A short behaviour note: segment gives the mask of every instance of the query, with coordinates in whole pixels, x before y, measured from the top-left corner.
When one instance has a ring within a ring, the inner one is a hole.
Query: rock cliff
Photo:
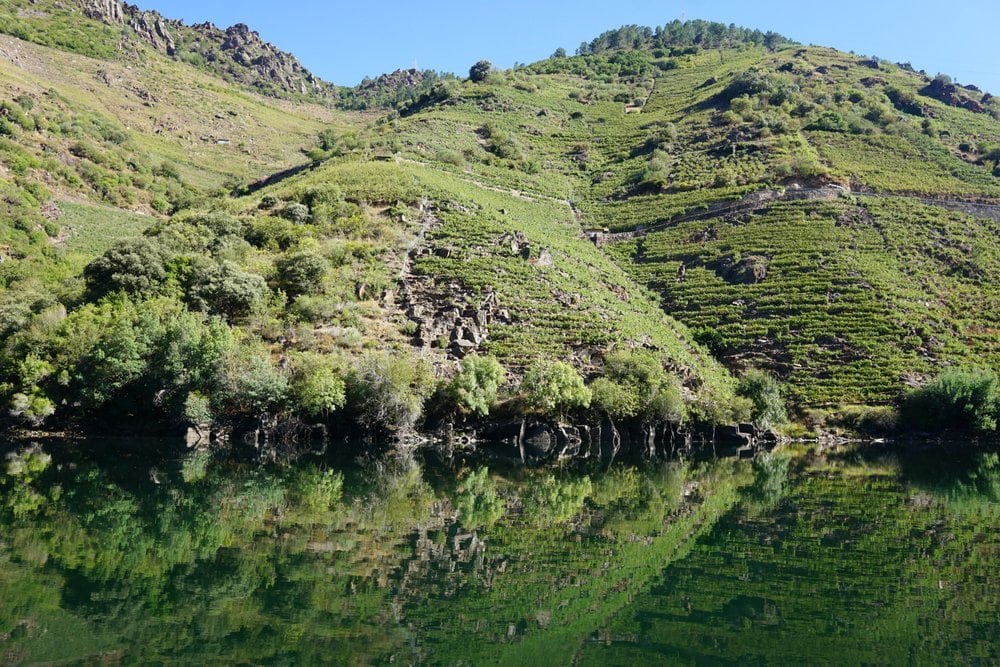
[[[85,16],[112,25],[125,26],[135,33],[137,40],[168,56],[177,58],[204,68],[229,80],[255,88],[263,93],[278,96],[295,95],[324,98],[334,91],[334,86],[321,80],[304,67],[296,58],[262,39],[260,35],[244,24],[237,24],[224,30],[211,23],[204,23],[187,26],[181,21],[166,19],[157,12],[144,10],[117,0],[81,0]]]

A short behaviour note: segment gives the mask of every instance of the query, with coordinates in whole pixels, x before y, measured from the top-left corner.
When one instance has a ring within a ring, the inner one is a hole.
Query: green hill
[[[644,421],[725,421],[753,416],[748,401],[735,397],[736,376],[756,367],[777,375],[786,398],[802,410],[846,404],[889,404],[943,366],[998,366],[996,233],[1000,218],[1000,103],[982,91],[877,60],[794,43],[780,35],[696,21],[653,29],[627,26],[536,64],[459,79],[428,72],[398,72],[339,94],[339,105],[383,109],[356,114],[313,103],[331,97],[293,85],[191,55],[192,31],[215,35],[213,26],[186,26],[110,3],[52,4],[3,3],[6,49],[19,54],[3,68],[2,153],[12,224],[3,229],[13,262],[5,262],[3,389],[15,417],[31,425],[139,424],[175,430],[189,423],[275,416],[396,429],[419,423],[423,414],[473,419],[468,385],[450,381],[465,358],[494,357],[506,370],[498,409],[513,414],[546,410],[520,380],[541,362],[568,361],[590,386],[585,392],[550,384],[549,394],[568,393],[548,416],[584,418],[593,392],[591,412]],[[168,49],[146,33],[160,21],[174,44]]]

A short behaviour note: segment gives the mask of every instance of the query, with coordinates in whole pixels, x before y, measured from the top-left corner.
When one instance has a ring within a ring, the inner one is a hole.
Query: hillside
[[[15,261],[5,264],[3,385],[13,416],[23,424],[175,430],[193,423],[324,424],[400,431],[437,421],[474,422],[487,412],[589,421],[602,416],[640,423],[652,434],[660,423],[766,421],[736,379],[755,368],[775,374],[789,403],[811,419],[844,405],[888,405],[945,366],[998,366],[997,228],[1000,223],[1000,102],[976,89],[874,59],[795,44],[780,35],[696,21],[649,29],[629,25],[538,63],[505,72],[481,70],[470,81],[411,70],[368,81],[340,101],[352,107],[393,107],[361,115],[247,92],[268,78],[245,68],[239,77],[180,54],[186,28],[170,24],[174,54],[145,39],[135,21],[160,22],[158,15],[111,9],[87,23],[61,5],[42,12],[6,2],[32,43],[5,37],[3,150],[8,201],[22,219],[7,231]],[[135,57],[114,46],[125,34]]]
[[[209,23],[189,25],[117,0],[72,0],[66,3],[47,0],[6,0],[0,4],[0,32],[42,45],[105,60],[142,61],[150,50],[179,62],[184,62],[233,83],[249,87],[267,95],[315,100],[327,99],[336,92],[336,88],[312,74],[293,56],[262,40],[259,34],[242,23],[223,30]]]

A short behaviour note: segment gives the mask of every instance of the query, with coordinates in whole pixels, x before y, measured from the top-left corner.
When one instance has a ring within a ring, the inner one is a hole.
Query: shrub
[[[184,418],[189,422],[193,424],[210,424],[213,420],[213,415],[209,398],[198,392],[190,392],[185,401],[183,410]]]
[[[276,264],[278,275],[278,284],[290,297],[305,294],[314,294],[322,290],[323,281],[328,272],[329,263],[325,258],[314,252],[301,251],[282,258]]]
[[[606,412],[609,416],[623,418],[639,417],[646,421],[659,422],[680,422],[686,417],[687,411],[681,392],[680,383],[675,376],[665,370],[659,356],[654,353],[643,351],[633,352],[622,351],[609,353],[605,358],[604,376],[590,385],[593,392],[593,404]]]
[[[448,385],[445,393],[461,410],[481,416],[487,416],[496,400],[499,388],[507,375],[502,366],[494,357],[481,357],[477,355],[469,355],[462,360],[461,369]]]
[[[411,431],[421,417],[425,401],[432,392],[434,387],[432,367],[424,358],[381,352],[371,354],[362,359],[350,379],[349,393],[351,402],[361,424],[368,427],[379,427],[398,432]]]
[[[262,276],[244,271],[237,265],[227,260],[217,264],[203,264],[194,268],[187,290],[187,298],[196,308],[225,315],[232,318],[246,315],[268,294],[268,288]]]
[[[1000,409],[1000,380],[994,372],[987,370],[963,370],[953,369],[945,371],[924,387],[910,392],[905,398],[902,411],[904,420],[915,427],[931,431],[938,431],[948,429],[986,431],[996,431]]]
[[[288,397],[288,377],[272,364],[269,350],[262,342],[249,340],[228,350],[223,366],[219,391],[212,397],[226,409],[233,412],[255,414],[278,410],[284,405]]]
[[[290,396],[295,410],[307,416],[315,418],[320,417],[324,418],[334,411],[344,406],[346,399],[345,383],[338,373],[329,356],[316,353],[300,353],[293,358],[290,388]]]
[[[293,202],[287,205],[281,212],[282,217],[296,224],[305,224],[309,222],[310,218],[310,212],[308,207],[303,204]]]
[[[775,378],[769,374],[758,370],[750,370],[740,378],[737,388],[737,394],[750,400],[752,404],[750,418],[758,426],[762,428],[769,428],[787,422],[784,401],[781,395],[779,384]]]
[[[88,289],[96,296],[118,291],[143,294],[153,292],[166,278],[163,252],[146,237],[122,241],[88,264],[83,271]]]
[[[585,408],[589,406],[592,398],[592,392],[584,383],[583,379],[573,367],[564,362],[536,362],[528,370],[520,386],[521,393],[528,406],[550,416],[562,416],[566,411],[578,408]]]

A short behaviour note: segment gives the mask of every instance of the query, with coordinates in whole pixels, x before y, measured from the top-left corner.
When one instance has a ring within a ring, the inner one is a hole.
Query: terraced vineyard
[[[377,98],[398,100],[396,108],[361,113],[336,111],[308,102],[333,93],[319,84],[312,99],[254,78],[250,65],[216,78],[220,61],[200,62],[195,36],[224,34],[213,27],[164,23],[180,41],[175,54],[153,39],[130,8],[70,6],[42,3],[19,31],[0,20],[15,58],[5,63],[0,148],[10,220],[0,239],[18,262],[4,267],[3,326],[8,336],[1,387],[15,414],[43,421],[62,405],[82,404],[72,377],[87,384],[89,361],[64,355],[44,312],[86,319],[87,307],[128,308],[152,301],[195,316],[206,327],[221,319],[237,348],[251,347],[275,376],[270,410],[294,414],[297,403],[279,389],[289,382],[288,359],[322,357],[339,388],[378,354],[430,370],[411,401],[421,407],[471,353],[495,356],[507,370],[503,405],[516,404],[518,380],[533,362],[568,360],[589,384],[603,374],[606,356],[623,351],[653,352],[684,387],[685,414],[717,421],[747,417],[745,404],[733,398],[736,376],[754,367],[771,371],[787,385],[784,394],[802,411],[845,404],[891,404],[945,366],[995,366],[999,359],[996,231],[1000,190],[999,101],[983,91],[875,59],[795,44],[778,35],[695,21],[649,30],[630,25],[600,36],[578,53],[466,79],[436,76],[399,91],[411,73],[382,78]],[[176,393],[164,423],[183,424],[182,403],[220,392],[216,364],[193,385],[188,373],[159,381]],[[97,255],[139,273],[106,289],[81,271]],[[231,419],[247,408],[216,400],[213,410]],[[134,413],[156,413],[151,392],[125,392],[150,403]],[[29,11],[11,2],[0,15]],[[295,77],[311,77],[285,59]],[[331,392],[329,407],[348,396]],[[231,38],[253,36],[236,26]],[[124,288],[128,305],[112,300]]]

